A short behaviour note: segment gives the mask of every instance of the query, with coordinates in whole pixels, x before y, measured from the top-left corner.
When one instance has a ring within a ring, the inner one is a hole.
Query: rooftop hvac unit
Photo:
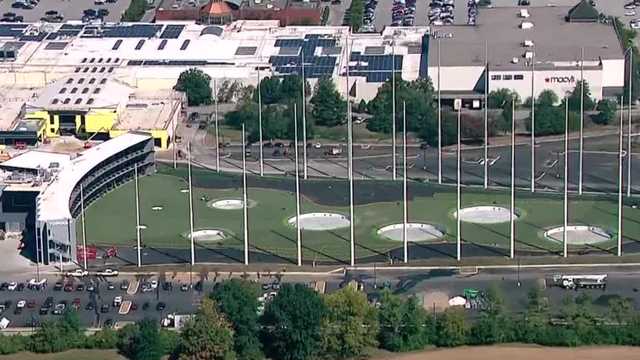
[[[526,47],[532,47],[534,46],[534,42],[530,40],[526,40],[523,42],[523,46]]]
[[[527,9],[520,9],[519,14],[520,17],[523,18],[529,18],[530,16],[530,15]]]
[[[522,30],[523,29],[530,29],[534,27],[534,24],[530,22],[525,22],[527,21],[523,22],[522,22],[520,26]]]
[[[532,51],[526,51],[524,55],[525,59],[532,59],[534,54]]]

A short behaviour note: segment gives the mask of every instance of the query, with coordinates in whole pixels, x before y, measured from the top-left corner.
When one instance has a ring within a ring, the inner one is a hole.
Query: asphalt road
[[[616,192],[618,187],[618,135],[612,134],[585,138],[583,146],[583,190],[597,192]],[[536,188],[562,192],[564,167],[564,144],[562,140],[551,140],[540,138],[535,148],[535,170]],[[392,146],[384,144],[368,145],[354,144],[354,178],[359,179],[392,179]],[[328,144],[319,149],[307,147],[307,172],[309,177],[327,177],[346,178],[348,174],[348,165],[346,157],[346,145],[336,144],[344,151],[338,156],[324,155]],[[438,148],[421,149],[413,143],[407,151],[409,177],[414,180],[438,181]],[[511,173],[510,145],[490,146],[488,153],[489,165],[488,178],[489,186],[509,186]],[[466,185],[484,185],[483,146],[463,146],[461,162],[461,184]],[[264,172],[268,174],[295,174],[295,165],[292,148],[263,148]],[[521,138],[517,140],[515,163],[515,183],[518,188],[531,188],[531,149],[529,138]],[[569,191],[576,191],[579,183],[579,140],[573,137],[569,143],[568,166]],[[241,145],[232,145],[220,150],[220,166],[223,171],[242,172]],[[449,146],[442,150],[442,179],[443,183],[456,184],[457,156],[455,146]],[[216,149],[202,145],[192,147],[194,162],[210,169],[216,169]],[[632,192],[640,191],[640,153],[634,148],[632,155]],[[247,172],[259,175],[260,148],[254,144],[247,159]],[[396,151],[397,179],[402,177],[402,148],[400,141]],[[623,158],[625,190],[628,182],[627,174],[628,155]],[[300,170],[303,174],[303,151],[299,148]],[[632,136],[632,146],[637,148],[637,137]],[[627,148],[627,139],[625,135],[623,148]]]

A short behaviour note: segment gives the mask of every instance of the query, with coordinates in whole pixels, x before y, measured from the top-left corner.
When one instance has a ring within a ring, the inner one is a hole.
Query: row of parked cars
[[[12,3],[12,8],[29,10],[33,9],[39,4],[39,0],[17,0]]]
[[[363,19],[363,23],[361,31],[366,32],[375,32],[375,11],[379,0],[368,0],[365,4]]]
[[[476,25],[477,21],[478,11],[478,0],[468,0],[467,7],[468,7],[467,12],[468,15],[467,22],[468,25]]]
[[[412,26],[415,24],[416,0],[394,0],[392,8],[392,26]]]
[[[454,23],[454,18],[455,0],[432,0],[429,6],[428,18],[431,25],[450,25]]]

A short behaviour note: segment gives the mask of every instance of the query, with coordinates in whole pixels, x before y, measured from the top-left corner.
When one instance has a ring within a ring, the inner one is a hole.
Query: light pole
[[[392,41],[392,168],[393,172],[392,179],[395,180],[397,179],[397,172],[396,149],[396,100],[395,89],[396,91],[395,80],[396,75],[395,72],[395,36]]]
[[[244,253],[244,264],[249,266],[249,243],[248,220],[248,206],[247,187],[246,164],[246,142],[245,125],[243,122],[242,129],[242,162],[243,196],[243,231]]]
[[[629,53],[629,72],[628,101],[628,146],[627,152],[628,156],[627,177],[627,197],[631,197],[632,185],[632,145],[631,141],[632,121],[632,93],[633,71],[633,47],[631,47],[627,50]],[[621,105],[621,112],[622,110],[622,103]]]
[[[514,169],[515,167],[515,102],[515,98],[512,98],[512,113],[511,136],[511,177],[510,200],[510,258],[513,259],[515,254],[515,229],[514,222],[515,200],[515,185],[514,187],[515,173]]]
[[[489,73],[488,56],[488,43],[489,42],[485,41],[485,78],[484,101],[484,188],[487,189],[488,185],[488,110],[487,106],[488,100]]]
[[[263,139],[262,116],[262,112],[261,89],[261,85],[260,68],[258,67],[257,75],[258,77],[258,106],[259,138],[259,149],[260,165],[259,163],[260,169],[260,176],[264,175],[263,147]]]
[[[579,179],[578,194],[581,195],[583,187],[583,145],[584,113],[584,47],[581,48],[580,73],[580,82],[581,86],[580,93],[580,131],[579,138],[580,136],[579,145]]]
[[[623,255],[622,254],[622,213],[623,209],[622,204],[623,172],[622,167],[623,169],[623,118],[622,105],[625,103],[622,95],[620,99],[621,109],[620,113],[619,136],[619,148],[618,171],[618,225],[617,223],[618,231],[617,254],[619,256]]]
[[[564,203],[563,220],[563,256],[565,259],[568,255],[568,104],[569,100],[567,96],[565,96],[565,123],[564,146],[564,198],[563,205]]]
[[[407,263],[408,261],[408,247],[407,226],[408,218],[407,195],[407,153],[406,112],[406,104],[403,100],[403,232],[402,236],[403,244],[404,258],[404,262]]]
[[[307,141],[306,130],[306,95],[305,90],[306,84],[305,80],[304,63],[305,59],[304,58],[304,49],[302,49],[301,52],[302,59],[301,60],[302,87],[302,124],[303,130],[302,128],[303,144],[303,169],[304,179],[306,180],[308,176],[307,171],[307,154],[306,145]]]
[[[83,250],[83,262],[84,268],[86,271],[87,267],[87,261],[86,238],[86,234],[85,217],[84,198],[84,194],[83,185],[81,182],[80,187],[80,191],[81,213],[81,219]]]
[[[189,212],[190,232],[191,254],[191,265],[195,264],[195,253],[194,244],[195,246],[194,237],[194,218],[193,207],[192,180],[191,159],[192,161],[191,154],[191,143],[188,143],[188,175],[189,187],[188,191],[189,197]]]
[[[294,138],[295,176],[296,198],[296,232],[297,254],[297,265],[302,267],[302,262],[301,241],[302,231],[300,227],[301,206],[300,199],[300,187],[299,172],[298,143],[298,137],[297,114],[297,103],[294,103]]]
[[[461,104],[458,109],[457,120],[457,183],[457,198],[456,227],[457,231],[456,232],[457,239],[456,244],[456,257],[459,262],[461,259],[461,218],[460,214],[461,208],[461,178],[460,180],[461,172],[461,137],[460,133],[461,117]]]
[[[137,251],[137,264],[138,268],[141,267],[141,232],[140,215],[139,192],[138,171],[137,166],[137,162],[134,166],[134,171],[135,193],[135,197],[136,219],[136,229]]]
[[[219,155],[220,150],[219,135],[218,118],[219,110],[218,106],[217,83],[217,79],[213,80],[214,87],[213,91],[214,95],[214,115],[215,113],[214,120],[215,135],[216,157],[216,172],[220,172],[220,153]]]
[[[442,182],[442,116],[441,93],[441,55],[440,36],[437,39],[437,79],[438,85],[437,89],[438,97],[437,104],[438,102],[438,109],[437,113],[438,123],[438,183],[441,184]]]
[[[531,192],[535,192],[535,84],[535,47],[532,52],[531,65]]]

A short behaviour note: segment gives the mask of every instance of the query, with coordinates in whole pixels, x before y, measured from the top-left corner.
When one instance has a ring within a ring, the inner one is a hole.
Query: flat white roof
[[[33,170],[40,169],[48,169],[52,163],[58,163],[57,167],[61,168],[67,165],[72,160],[69,154],[49,152],[34,150],[30,150],[8,160],[0,163],[0,167],[4,167]]]
[[[126,133],[96,146],[81,153],[81,155],[67,163],[59,172],[56,176],[40,194],[37,200],[37,220],[41,221],[66,220],[71,218],[69,206],[69,202],[71,194],[74,188],[79,181],[99,164],[110,157],[134,145],[150,139],[149,135],[134,133]]]

